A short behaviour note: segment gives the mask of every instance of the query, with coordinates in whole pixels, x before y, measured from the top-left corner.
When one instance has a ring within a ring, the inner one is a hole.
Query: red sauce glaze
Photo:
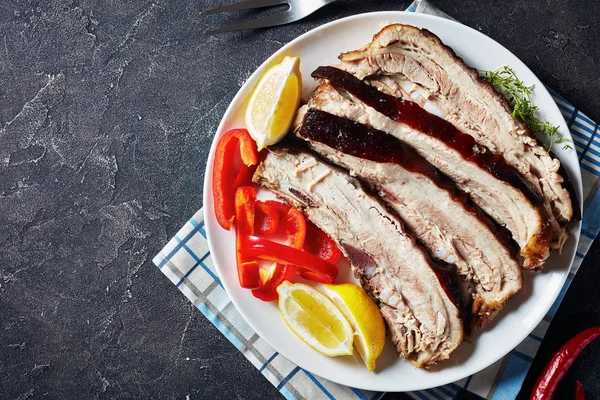
[[[468,194],[458,188],[452,180],[443,174],[421,156],[411,147],[405,144],[393,136],[360,123],[316,109],[309,109],[306,114],[301,128],[297,134],[302,138],[322,143],[334,149],[343,153],[381,163],[394,163],[411,172],[422,174],[431,180],[436,186],[445,191],[456,201],[463,205],[466,211],[475,216],[493,232],[497,239],[515,254],[518,252],[518,246],[512,239],[510,232],[504,227],[497,224],[490,218],[473,202]]]
[[[488,148],[476,142],[474,138],[467,134],[461,132],[450,123],[439,117],[426,111],[416,103],[399,99],[382,92],[358,79],[354,75],[334,67],[319,67],[312,73],[312,77],[318,79],[326,79],[335,87],[346,91],[355,96],[367,105],[397,122],[405,124],[422,133],[435,138],[460,153],[465,160],[474,163],[498,179],[521,191],[533,205],[540,205],[543,200],[540,195],[528,187],[516,170],[507,164],[501,156],[493,154]]]

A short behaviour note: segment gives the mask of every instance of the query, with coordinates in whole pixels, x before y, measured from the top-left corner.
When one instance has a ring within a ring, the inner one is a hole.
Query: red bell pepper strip
[[[240,285],[243,288],[248,288],[252,289],[260,287],[260,269],[258,264],[255,260],[244,257],[240,251],[241,243],[243,237],[254,234],[255,207],[256,199],[256,188],[248,186],[238,187],[235,193],[235,204],[234,202],[236,225],[236,260]]]
[[[576,382],[576,389],[575,400],[585,400],[585,394],[584,389],[580,381],[578,379]]]
[[[281,202],[273,200],[266,200],[260,204],[261,211],[267,212],[274,217],[278,214],[279,220],[275,232],[283,235],[287,237],[286,242],[288,245],[298,249],[302,249],[306,235],[306,228],[307,224],[303,214],[300,211],[293,207]],[[269,232],[274,227],[268,227]]]
[[[269,236],[274,234],[277,230],[281,216],[279,211],[275,208],[265,202],[257,201],[256,204],[255,231],[257,235],[265,236]]]
[[[276,210],[278,210],[281,216],[285,215],[291,208],[291,206],[285,203],[275,200],[267,200],[263,202]]]
[[[220,226],[227,230],[231,228],[235,216],[234,203],[234,194],[237,187],[249,181],[255,168],[259,160],[256,144],[246,129],[234,129],[224,134],[217,144],[215,152],[215,159],[213,167],[213,185],[214,207],[216,218]],[[236,154],[239,149],[241,163],[246,167],[236,168],[237,163]]]
[[[288,237],[285,243],[296,249],[301,249],[303,248],[306,236],[306,221],[303,214],[296,208],[291,207],[280,222],[280,228]]]
[[[248,186],[252,184],[252,178],[256,168],[256,165],[252,165],[248,166],[244,164],[241,164],[239,172],[232,186],[233,188],[237,188],[243,186]]]
[[[298,268],[296,272],[296,274],[300,276],[305,279],[317,282],[328,283],[332,283],[330,282],[323,281],[322,275],[318,274],[314,273],[314,272],[304,268]]]
[[[304,251],[313,254],[326,261],[335,264],[341,256],[341,252],[333,240],[324,232],[312,223],[308,222],[306,226],[306,237],[304,245]]]
[[[253,236],[247,236],[242,238],[240,252],[242,256],[271,261],[283,264],[291,264],[303,268],[312,272],[313,278],[319,282],[330,283],[334,281],[339,271],[336,266],[321,259],[315,256],[297,249],[265,239]]]
[[[266,202],[257,202],[256,207],[257,212],[255,226],[256,234],[262,234],[268,236],[278,232],[287,236],[286,244],[297,249],[302,249],[306,235],[306,222],[302,213],[298,210],[283,203],[270,200]],[[253,290],[253,295],[258,298],[264,301],[270,301],[277,300],[278,296],[276,289],[282,282],[286,280],[291,281],[295,275],[297,266],[281,264],[277,263],[270,275],[261,280],[261,285],[259,289]],[[263,269],[261,272],[266,275],[268,271]]]
[[[546,366],[536,383],[532,392],[530,399],[535,400],[552,399],[557,387],[569,368],[584,348],[597,337],[600,336],[600,327],[593,327],[582,331],[566,342],[552,358]]]
[[[278,294],[276,290],[279,285],[285,281],[291,281],[295,275],[297,267],[292,265],[276,264],[274,270],[267,276],[261,280],[260,288],[252,290],[252,293],[255,297],[267,302],[277,300],[278,298]],[[262,271],[267,271],[263,269]]]
[[[249,186],[243,186],[236,189],[235,194],[235,208],[236,230],[242,235],[254,235],[255,219],[255,208],[257,191],[256,188]]]
[[[245,288],[252,289],[260,287],[260,267],[257,261],[249,261],[238,264],[238,276],[241,288]]]

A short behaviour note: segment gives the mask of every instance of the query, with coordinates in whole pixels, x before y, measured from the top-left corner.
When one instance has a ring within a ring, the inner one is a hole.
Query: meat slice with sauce
[[[332,162],[347,169],[376,191],[395,210],[412,233],[434,258],[455,264],[460,275],[470,284],[472,325],[477,328],[490,321],[503,307],[507,300],[521,288],[521,268],[512,253],[510,234],[490,220],[451,180],[444,176],[411,148],[390,135],[342,117],[335,116],[311,107],[301,118],[301,123],[296,129],[296,135],[309,143],[312,148]],[[318,108],[319,100],[309,102]]]
[[[502,157],[492,154],[486,147],[476,143],[473,138],[459,131],[448,122],[426,111],[415,103],[398,99],[382,92],[344,71],[333,67],[319,67],[312,75],[323,83],[313,94],[310,105],[323,111],[361,123],[393,136],[411,147],[421,156],[456,183],[459,188],[468,194],[475,203],[499,224],[508,228],[520,248],[524,268],[539,269],[549,254],[552,231],[540,205],[542,200],[539,194],[527,186],[518,172],[507,164]]]
[[[287,147],[270,148],[256,171],[253,180],[301,210],[316,225],[331,237],[338,245],[351,264],[354,275],[369,294],[378,301],[391,337],[400,357],[408,359],[417,367],[427,367],[447,358],[463,339],[464,333],[457,297],[452,290],[456,287],[454,265],[433,261],[406,231],[399,219],[375,198],[365,191],[359,182],[342,169],[332,166],[310,152]]]
[[[512,108],[505,98],[494,90],[492,86],[480,78],[478,71],[470,67],[436,36],[432,32],[407,25],[395,24],[386,27],[373,37],[373,41],[361,49],[345,53],[340,56],[341,63],[339,67],[368,82],[385,92],[396,97],[419,102],[425,108],[436,113],[494,153],[502,156],[507,164],[519,171],[529,186],[543,196],[543,211],[552,228],[553,236],[552,247],[557,250],[561,249],[568,236],[565,224],[571,220],[580,218],[579,207],[571,184],[558,159],[547,151],[523,121],[512,118]]]

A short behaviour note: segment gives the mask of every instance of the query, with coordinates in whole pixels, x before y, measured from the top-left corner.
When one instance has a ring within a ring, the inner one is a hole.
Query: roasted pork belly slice
[[[507,163],[519,171],[531,187],[543,195],[545,209],[553,229],[553,248],[560,249],[569,235],[563,223],[580,218],[578,203],[571,184],[558,159],[546,151],[525,123],[512,117],[512,108],[505,97],[496,92],[490,84],[480,79],[478,71],[470,67],[436,36],[430,32],[407,25],[396,24],[388,26],[374,36],[373,41],[362,49],[342,54],[340,67],[352,73],[361,79],[366,79],[380,89],[394,96],[419,101],[426,107],[430,105],[441,112],[445,119],[495,153],[503,156]]]
[[[359,182],[345,171],[327,163],[311,153],[296,149],[279,147],[269,150],[254,176],[254,182],[271,190],[277,195],[303,211],[306,216],[336,242],[351,264],[354,275],[369,294],[379,302],[391,336],[400,356],[406,358],[419,367],[427,367],[447,358],[463,339],[463,325],[457,299],[452,290],[457,284],[451,280],[453,265],[433,261],[404,229],[401,222],[376,198],[367,193]]]
[[[474,327],[480,327],[491,320],[510,297],[521,288],[521,269],[510,249],[511,242],[508,232],[495,224],[457,187],[410,147],[403,144],[392,136],[359,123],[315,109],[308,109],[300,126],[296,131],[297,136],[307,141],[313,149],[331,161],[347,169],[379,193],[382,197],[399,215],[418,240],[434,257],[456,265],[459,273],[467,281],[472,283],[472,321]]]
[[[473,201],[499,224],[507,227],[520,248],[524,268],[531,269],[540,268],[549,253],[552,232],[539,206],[540,197],[526,186],[516,170],[506,164],[501,157],[491,154],[487,148],[474,142],[473,138],[460,132],[446,121],[425,111],[415,103],[399,100],[368,85],[347,72],[331,67],[320,67],[312,74],[324,82],[313,94],[308,106],[367,125],[396,137],[413,148],[424,158],[456,183],[459,188],[469,194]]]

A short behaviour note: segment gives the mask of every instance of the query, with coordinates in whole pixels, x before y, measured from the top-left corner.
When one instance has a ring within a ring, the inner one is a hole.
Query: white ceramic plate
[[[537,325],[552,305],[564,283],[572,263],[579,238],[580,223],[572,224],[571,235],[561,255],[552,254],[543,273],[526,273],[522,291],[512,299],[491,326],[476,334],[472,342],[461,344],[448,360],[428,371],[416,369],[408,362],[398,358],[389,340],[382,355],[378,360],[376,373],[369,373],[359,359],[353,357],[329,358],[318,354],[294,336],[288,329],[279,314],[276,303],[265,303],[253,297],[250,291],[239,288],[235,265],[234,233],[222,230],[214,217],[211,174],[216,141],[223,133],[230,129],[244,126],[244,113],[247,99],[265,69],[287,55],[300,56],[303,78],[303,97],[307,97],[316,86],[309,74],[318,66],[336,63],[339,53],[359,48],[370,41],[386,22],[398,22],[428,29],[437,35],[472,67],[491,70],[503,65],[510,65],[527,85],[535,85],[534,103],[540,107],[542,117],[559,126],[563,135],[570,137],[566,124],[553,100],[542,84],[526,66],[504,47],[481,33],[456,22],[428,15],[402,12],[382,12],[358,15],[338,20],[315,29],[297,38],[271,56],[248,80],[240,90],[226,112],[215,136],[208,161],[204,189],[204,207],[208,241],[215,265],[226,291],[241,314],[257,333],[281,354],[304,369],[335,382],[352,387],[381,391],[403,391],[418,390],[438,386],[462,379],[487,367],[515,348]],[[556,152],[570,176],[580,200],[582,196],[581,174],[575,150],[564,151],[557,148]],[[337,281],[353,281],[351,274],[345,267]]]

